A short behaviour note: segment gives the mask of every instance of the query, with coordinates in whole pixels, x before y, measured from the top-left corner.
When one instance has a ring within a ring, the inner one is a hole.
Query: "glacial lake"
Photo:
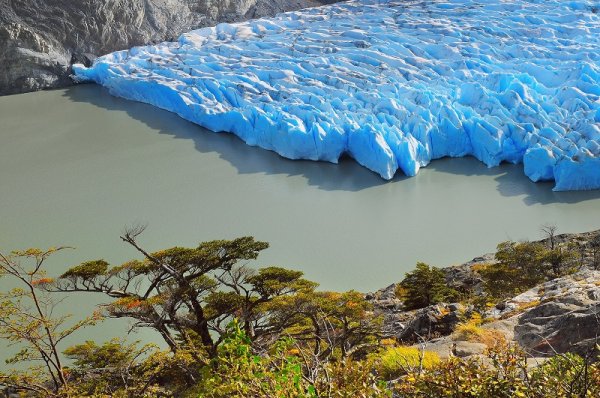
[[[459,263],[493,250],[501,240],[539,239],[541,224],[557,224],[560,233],[600,229],[600,191],[576,192],[553,192],[551,183],[531,183],[523,174],[521,165],[505,165],[490,169],[473,158],[436,160],[412,179],[400,175],[388,182],[350,160],[334,164],[286,160],[273,153],[246,145],[232,135],[211,133],[168,112],[146,105],[116,98],[97,85],[83,85],[67,89],[0,97],[0,250],[67,245],[76,248],[59,254],[48,265],[50,274],[56,275],[78,262],[102,257],[115,265],[138,256],[134,250],[120,241],[119,236],[125,226],[140,223],[149,225],[139,242],[150,251],[177,245],[194,246],[200,241],[251,235],[272,245],[262,253],[255,265],[276,265],[303,270],[308,278],[319,282],[324,289],[372,291],[399,280],[420,260],[439,267]],[[95,338],[99,340],[125,332],[125,323],[110,322],[78,334],[78,339]],[[67,310],[79,316],[89,313],[99,297],[77,295],[64,302]],[[142,333],[136,338],[151,339],[151,333]]]

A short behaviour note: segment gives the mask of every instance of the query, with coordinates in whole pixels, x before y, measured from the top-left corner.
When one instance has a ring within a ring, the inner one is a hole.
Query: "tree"
[[[109,317],[134,319],[133,328],[148,327],[157,330],[173,353],[183,350],[191,352],[197,363],[203,363],[207,358],[214,358],[226,332],[226,326],[233,318],[237,318],[248,336],[254,340],[261,335],[279,332],[268,321],[269,313],[262,310],[267,304],[280,297],[314,290],[316,284],[302,278],[302,272],[275,267],[269,267],[256,271],[238,263],[256,259],[260,251],[268,247],[268,243],[256,241],[251,237],[205,242],[194,248],[175,247],[151,253],[142,248],[136,240],[145,228],[134,228],[126,231],[121,239],[143,255],[143,259],[129,261],[113,268],[104,260],[89,261],[69,269],[53,285],[51,289],[62,292],[80,292],[101,293],[114,300],[103,308]],[[188,375],[191,383],[195,380],[194,371],[189,368]]]
[[[444,271],[436,267],[420,262],[416,266],[415,270],[406,274],[405,278],[400,282],[403,292],[404,305],[406,309],[414,309],[426,307],[430,305],[453,299],[458,295],[457,291],[447,286]]]
[[[550,224],[546,224],[541,227],[541,231],[545,234],[548,244],[550,250],[554,250],[556,246],[557,242],[556,241],[556,233],[557,229],[556,225]]]
[[[556,232],[558,228],[554,225],[549,224],[542,226],[541,230],[545,234],[547,242],[548,250],[545,256],[545,260],[550,266],[551,275],[550,276],[555,278],[563,275],[568,272],[568,268],[577,259],[577,253],[573,244],[563,246],[558,244]]]
[[[313,362],[325,361],[333,356],[341,359],[367,351],[375,346],[381,335],[382,317],[374,315],[372,304],[365,299],[363,294],[355,291],[342,292],[324,292],[311,292],[288,297],[274,302],[270,309],[272,313],[272,321],[280,324],[284,330],[285,335],[293,338],[304,347],[310,348],[312,352]]]
[[[572,245],[561,245],[555,242],[555,238],[548,238],[549,248],[545,247],[542,243],[534,242],[518,242],[508,241],[498,244],[495,256],[496,262],[488,265],[479,271],[484,283],[484,288],[488,296],[493,299],[504,299],[513,296],[533,287],[537,284],[549,279],[559,277],[575,270],[574,265],[577,259],[577,254]],[[553,236],[555,230],[550,230],[549,236]]]
[[[528,289],[545,280],[547,272],[545,265],[548,252],[543,245],[538,243],[526,242],[519,243],[511,241],[499,243],[495,257],[496,263],[491,264],[479,271],[483,279],[486,292],[491,298],[498,299],[502,299],[516,295]]]
[[[565,246],[558,246],[546,252],[544,260],[548,263],[550,272],[545,272],[552,278],[556,278],[571,273],[575,272],[577,268],[576,263],[577,263],[578,255],[576,248],[576,244],[569,244]]]
[[[143,260],[133,260],[112,268],[105,260],[88,261],[71,268],[48,288],[53,291],[102,293],[113,300],[104,306],[104,311],[109,317],[134,319],[133,327],[149,327],[158,331],[174,355],[189,354],[193,360],[180,371],[186,375],[188,385],[196,384],[202,367],[211,363],[219,354],[219,348],[229,334],[227,326],[234,319],[256,350],[266,352],[282,335],[295,337],[298,345],[311,351],[310,361],[305,361],[305,366],[317,367],[334,356],[341,359],[363,352],[376,345],[381,327],[380,319],[373,314],[371,304],[366,301],[363,294],[353,291],[342,293],[314,291],[317,285],[303,278],[302,272],[276,267],[267,267],[255,270],[240,262],[256,259],[260,251],[268,247],[267,243],[255,241],[252,237],[205,242],[194,248],[176,247],[151,253],[142,248],[136,240],[143,228],[125,232],[122,239],[143,255]]]
[[[42,364],[29,368],[26,372],[11,371],[7,374],[0,373],[0,385],[19,391],[25,391],[48,397],[55,396],[68,389],[68,382],[59,347],[63,340],[85,325],[93,324],[99,317],[93,316],[67,326],[68,316],[59,316],[53,315],[56,309],[57,303],[48,293],[40,288],[52,282],[52,279],[47,277],[43,265],[50,256],[66,248],[60,247],[46,250],[34,249],[12,252],[8,255],[0,253],[0,278],[11,278],[10,284],[18,286],[7,292],[0,292],[0,336],[19,348],[19,352],[6,362],[11,363],[25,363]]]

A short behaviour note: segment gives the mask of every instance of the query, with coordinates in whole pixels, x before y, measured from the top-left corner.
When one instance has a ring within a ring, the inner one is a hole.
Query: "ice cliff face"
[[[359,0],[237,24],[224,24],[183,34],[177,41],[112,53],[96,60],[92,68],[74,67],[76,80],[102,83],[115,95],[156,105],[215,131],[232,132],[249,144],[272,150],[288,158],[336,161],[344,153],[389,180],[398,168],[411,177],[434,158],[472,155],[491,167],[504,161],[524,164],[525,172],[532,181],[556,180],[556,190],[600,189],[600,4],[596,1],[518,0],[383,1]]]
[[[335,0],[114,0],[0,0],[0,95],[71,85],[69,77],[71,62],[88,60],[98,55],[139,45],[174,39],[185,31],[222,22],[234,22],[322,4],[330,3]]]

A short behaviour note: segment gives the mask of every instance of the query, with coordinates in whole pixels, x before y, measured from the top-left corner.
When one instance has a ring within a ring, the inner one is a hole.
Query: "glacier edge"
[[[600,189],[600,15],[593,1],[528,0],[524,1],[477,0],[431,1],[389,1],[357,0],[236,24],[223,24],[182,34],[178,40],[116,52],[98,58],[91,67],[73,66],[75,81],[93,81],[106,87],[114,95],[155,105],[211,130],[234,133],[246,143],[274,151],[287,158],[336,162],[344,152],[385,179],[391,179],[398,169],[411,177],[435,158],[472,155],[491,168],[503,162],[523,163],[525,174],[533,181],[555,180],[555,190]]]

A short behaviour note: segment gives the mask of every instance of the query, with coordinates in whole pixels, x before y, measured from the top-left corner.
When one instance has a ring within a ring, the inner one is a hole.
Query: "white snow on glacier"
[[[496,0],[398,1],[357,0],[236,24],[224,24],[183,34],[177,41],[120,51],[98,58],[89,69],[77,64],[73,68],[76,81],[94,81],[107,87],[112,94],[161,107],[214,131],[233,132],[248,144],[272,150],[287,158],[337,161],[344,152],[386,179],[392,178],[398,168],[411,177],[434,158],[472,155],[491,167],[504,161],[524,164],[524,171],[532,181],[555,180],[555,190],[600,189],[600,3],[596,0]]]

